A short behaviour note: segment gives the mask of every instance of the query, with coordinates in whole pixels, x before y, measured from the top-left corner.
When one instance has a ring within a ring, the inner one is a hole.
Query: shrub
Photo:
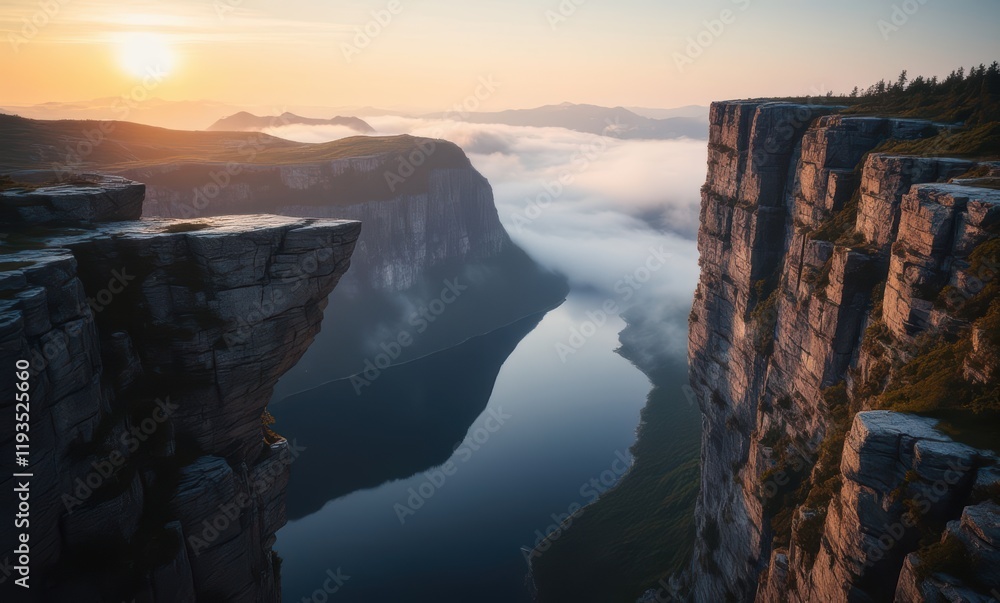
[[[974,566],[964,545],[956,538],[947,534],[940,542],[933,544],[918,551],[920,562],[915,571],[918,580],[922,581],[937,573],[944,573],[965,580],[974,579]]]
[[[192,232],[210,228],[211,224],[204,222],[176,222],[171,224],[170,224],[162,229],[162,233],[181,233]]]
[[[825,531],[826,507],[816,510],[814,514],[806,517],[800,522],[796,533],[798,547],[806,554],[807,562],[808,563],[815,559],[818,554]]]

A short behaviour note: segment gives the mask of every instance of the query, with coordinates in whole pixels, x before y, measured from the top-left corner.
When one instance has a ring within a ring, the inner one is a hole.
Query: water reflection
[[[542,319],[544,312],[535,314],[487,334],[471,338],[461,345],[383,370],[365,386],[356,378],[345,378],[292,396],[272,410],[280,432],[307,450],[294,467],[288,490],[288,514],[290,519],[296,519],[317,511],[327,502],[359,489],[374,487],[391,480],[404,478],[447,461],[488,403],[500,368],[517,345]]]
[[[352,268],[331,295],[320,333],[313,344],[296,366],[288,371],[276,388],[273,400],[277,402],[292,394],[317,387],[330,381],[372,369],[376,365],[399,364],[458,345],[469,338],[489,332],[546,308],[552,307],[566,296],[568,289],[565,278],[542,268],[516,246],[510,244],[498,257],[468,263],[449,262],[429,270],[411,287],[401,292],[365,286],[367,275]]]
[[[614,352],[623,324],[617,316],[609,319],[578,352],[563,362],[554,348],[602,299],[573,293],[565,303],[547,314],[502,363],[487,408],[476,402],[480,414],[463,433],[442,438],[446,454],[457,441],[483,432],[482,444],[464,454],[462,448],[434,466],[371,488],[353,491],[302,517],[301,507],[279,535],[276,549],[282,557],[282,589],[285,600],[299,600],[321,585],[326,570],[340,568],[353,577],[336,596],[337,601],[375,602],[405,599],[412,602],[476,601],[480,603],[514,603],[530,601],[525,581],[527,567],[521,546],[530,546],[570,504],[592,501],[590,490],[580,490],[627,454],[650,385],[645,376]],[[315,452],[309,448],[292,469],[291,508],[299,508],[296,498],[306,496],[314,510],[331,488],[320,481],[339,481],[337,473],[352,463],[366,463],[375,446],[345,451],[345,457],[311,461],[325,465],[301,483],[299,465]],[[464,362],[438,374],[443,381],[434,391],[448,392],[465,384]],[[389,438],[381,439],[398,459],[422,448],[419,435],[410,435],[406,445]],[[500,429],[489,433],[491,410],[508,417]],[[440,487],[433,485],[449,461],[457,468]],[[278,428],[294,438],[285,417],[279,417]],[[309,488],[318,488],[325,494],[313,501]],[[400,513],[400,507],[414,509],[414,514]],[[414,490],[426,500],[412,499]],[[510,345],[522,335],[514,332]],[[497,356],[507,353],[496,345]]]

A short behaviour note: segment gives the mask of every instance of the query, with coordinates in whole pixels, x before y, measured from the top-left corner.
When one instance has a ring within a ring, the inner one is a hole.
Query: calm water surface
[[[528,223],[518,218],[544,182],[575,168],[570,162],[581,142],[576,134],[536,140],[526,131],[503,153],[469,155],[495,188],[500,218],[519,244],[540,263],[569,276],[570,292],[564,304],[503,327],[484,329],[478,317],[534,298],[501,280],[485,283],[482,296],[466,295],[446,311],[447,324],[427,333],[437,341],[465,342],[390,368],[362,388],[346,379],[323,384],[324,365],[333,358],[342,367],[352,363],[338,319],[372,321],[379,307],[412,307],[421,297],[344,309],[345,288],[335,291],[319,338],[305,359],[279,385],[282,401],[271,406],[279,432],[307,449],[291,467],[287,524],[279,533],[275,548],[282,558],[282,584],[285,601],[325,600],[330,573],[349,577],[329,601],[358,602],[530,602],[523,547],[529,547],[571,510],[592,501],[624,469],[650,387],[647,377],[616,352],[624,322],[614,313],[593,330],[586,322],[610,300],[661,322],[642,337],[660,350],[649,350],[677,380],[677,433],[699,430],[699,415],[679,394],[685,378],[686,321],[698,269],[694,237],[645,221],[650,208],[673,209],[676,225],[697,221],[697,182],[703,180],[704,143],[613,141],[608,152],[579,173],[557,200]],[[672,259],[651,274],[637,295],[622,296],[621,279],[648,265],[652,247],[665,246]],[[356,339],[355,367],[395,333],[400,323],[398,314],[384,320],[378,338]],[[617,199],[604,193],[644,181],[651,184]],[[633,178],[622,180],[621,161],[640,166]],[[697,168],[684,167],[687,156],[699,156]],[[542,303],[517,317],[550,306]],[[571,341],[573,330],[586,334]]]
[[[471,341],[452,354],[447,351],[422,359],[420,370],[398,377],[388,371],[358,396],[349,381],[301,394],[274,408],[283,435],[307,448],[298,462],[304,465],[310,457],[321,456],[309,470],[293,464],[289,503],[290,523],[280,531],[276,548],[283,559],[282,577],[285,600],[297,601],[321,587],[329,569],[351,576],[336,595],[337,601],[394,601],[404,592],[408,601],[528,601],[522,546],[529,546],[574,504],[586,504],[623,468],[650,385],[645,376],[614,351],[623,322],[614,316],[563,362],[556,350],[603,300],[573,293],[562,306],[546,314],[532,330],[535,317]],[[370,419],[371,436],[358,432],[366,422],[358,419],[349,445],[329,446],[329,438],[344,438],[323,428],[338,420],[338,405]],[[346,475],[363,487],[365,472],[393,480],[327,501],[315,500],[339,495],[343,488],[336,485]],[[460,407],[474,408],[469,428],[424,432],[425,424],[449,424]],[[435,463],[415,474],[394,476],[392,471],[415,457]],[[423,420],[414,420],[410,432],[393,418],[398,408],[425,413]],[[497,363],[474,371],[457,363],[455,356]],[[393,437],[378,434],[381,415]],[[398,394],[393,400],[390,391],[370,393],[379,385]],[[427,448],[439,447],[437,459]]]

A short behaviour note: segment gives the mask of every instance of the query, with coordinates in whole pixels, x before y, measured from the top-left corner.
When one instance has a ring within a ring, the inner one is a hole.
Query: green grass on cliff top
[[[695,532],[693,517],[699,482],[699,432],[694,430],[679,439],[672,426],[678,412],[685,412],[683,398],[675,388],[655,385],[659,383],[677,383],[678,373],[665,373],[661,376],[653,375],[654,386],[643,411],[637,440],[632,449],[634,464],[618,484],[574,518],[568,529],[555,532],[548,542],[548,548],[533,560],[533,574],[540,599],[554,603],[577,601],[600,601],[610,603],[633,603],[645,590],[656,587],[658,582],[685,568],[693,550]]]
[[[982,65],[968,69],[960,68],[944,79],[917,77],[911,81],[905,71],[893,82],[881,81],[864,90],[856,88],[850,95],[773,99],[779,101],[813,104],[839,105],[845,107],[841,112],[846,115],[862,115],[922,119],[959,126],[937,136],[917,141],[890,141],[877,148],[878,152],[914,155],[939,155],[987,160],[1000,159],[1000,63],[994,62],[990,66]]]
[[[393,136],[356,136],[325,143],[304,143],[289,141],[258,132],[221,132],[172,130],[127,122],[83,120],[36,120],[0,114],[0,169],[12,170],[31,169],[57,169],[61,166],[72,171],[91,169],[115,171],[165,164],[191,162],[229,162],[277,165],[308,163],[352,157],[407,155],[418,149],[418,144],[426,140],[407,135]],[[432,160],[461,167],[468,166],[468,160],[455,144],[436,140]]]

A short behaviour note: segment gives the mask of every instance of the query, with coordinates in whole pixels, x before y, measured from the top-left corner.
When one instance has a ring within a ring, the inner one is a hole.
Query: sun
[[[164,36],[148,32],[137,32],[124,35],[119,42],[119,61],[123,69],[132,76],[143,77],[153,74],[161,77],[168,74],[173,70],[175,63],[175,54]]]

